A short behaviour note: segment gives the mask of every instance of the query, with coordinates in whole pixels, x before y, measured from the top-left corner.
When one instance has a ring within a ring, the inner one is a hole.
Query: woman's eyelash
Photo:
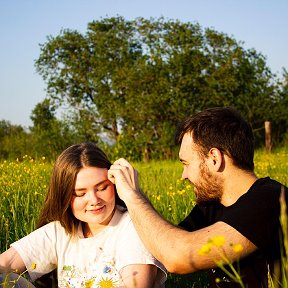
[[[99,191],[105,191],[109,185],[105,185],[104,187],[99,187],[96,191],[96,192]],[[82,194],[78,193],[79,194],[75,193],[73,194],[77,197],[81,197],[85,195],[87,193],[80,193]]]
[[[107,185],[103,187],[101,187],[97,190],[99,191],[103,191],[107,189],[108,185]]]
[[[74,196],[78,197],[82,197],[86,194],[84,193],[80,194],[74,193]]]

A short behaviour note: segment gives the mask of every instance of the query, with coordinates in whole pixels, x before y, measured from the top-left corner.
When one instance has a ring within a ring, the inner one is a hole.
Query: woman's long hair
[[[80,221],[73,214],[70,205],[75,186],[76,178],[79,171],[84,167],[110,168],[111,164],[106,155],[101,149],[94,144],[89,142],[84,142],[84,143],[72,145],[62,152],[57,159],[54,165],[46,198],[41,212],[39,217],[39,221],[37,227],[38,228],[53,221],[60,221],[61,225],[65,228],[66,232],[75,236]],[[115,193],[115,204],[127,208],[124,202],[119,197],[114,185]]]

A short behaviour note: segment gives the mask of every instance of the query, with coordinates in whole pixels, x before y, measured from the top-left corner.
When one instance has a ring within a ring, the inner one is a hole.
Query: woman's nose
[[[96,190],[92,189],[94,190],[89,191],[89,201],[94,204],[95,202],[96,204],[100,202],[100,199],[98,195],[97,190]]]

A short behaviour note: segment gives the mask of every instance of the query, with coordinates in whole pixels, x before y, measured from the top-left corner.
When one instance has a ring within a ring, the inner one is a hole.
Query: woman
[[[146,250],[138,236],[131,221],[125,205],[120,199],[113,184],[108,180],[108,170],[111,164],[104,152],[92,143],[82,143],[67,148],[58,158],[55,163],[52,174],[47,196],[41,213],[38,229],[25,237],[12,244],[8,250],[0,255],[0,267],[4,270],[21,272],[27,269],[30,277],[33,281],[57,268],[58,287],[162,287],[166,279],[166,273],[164,267]]]

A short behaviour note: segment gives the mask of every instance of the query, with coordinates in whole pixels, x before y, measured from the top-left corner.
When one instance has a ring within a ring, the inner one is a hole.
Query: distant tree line
[[[175,156],[174,132],[177,124],[186,117],[209,107],[222,106],[234,106],[250,122],[254,130],[256,147],[265,144],[264,121],[272,121],[273,145],[287,144],[288,110],[288,72],[283,68],[283,79],[279,79],[266,64],[266,58],[254,49],[244,49],[241,43],[223,33],[209,28],[203,29],[199,24],[185,23],[175,20],[137,18],[129,21],[119,16],[88,23],[87,32],[83,34],[73,30],[62,30],[58,36],[48,36],[46,43],[40,45],[40,55],[35,64],[37,72],[42,76],[47,86],[47,98],[36,106],[32,112],[33,127],[26,131],[20,126],[15,126],[2,119],[0,123],[0,156],[4,158],[17,156],[27,149],[27,153],[53,157],[70,144],[82,141],[92,141],[104,147],[115,157],[120,156],[135,160],[152,159],[168,159]],[[60,120],[55,115],[58,110],[65,111]]]

